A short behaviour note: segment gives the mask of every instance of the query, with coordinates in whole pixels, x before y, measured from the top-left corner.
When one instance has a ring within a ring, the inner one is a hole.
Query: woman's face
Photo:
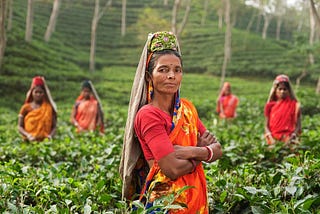
[[[45,93],[42,87],[38,86],[37,86],[33,89],[32,94],[33,100],[37,103],[41,103],[43,100]]]
[[[280,82],[282,83],[279,83],[277,88],[276,91],[276,95],[278,99],[284,99],[289,95],[289,91],[287,87],[284,83]]]
[[[82,90],[82,94],[85,100],[86,98],[86,100],[90,99],[91,94],[91,90],[88,88],[84,87]]]
[[[154,68],[152,72],[152,76],[151,78],[153,83],[154,91],[155,93],[166,94],[172,94],[176,93],[179,88],[180,84],[182,80],[182,67],[180,59],[176,56],[172,54],[167,54],[159,57],[155,64]]]

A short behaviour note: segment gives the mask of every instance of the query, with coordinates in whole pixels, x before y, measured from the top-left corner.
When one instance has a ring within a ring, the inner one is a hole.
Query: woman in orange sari
[[[223,119],[226,118],[234,118],[237,116],[236,111],[237,106],[239,102],[239,99],[235,95],[231,93],[231,86],[229,82],[225,82],[220,92],[219,96],[217,100],[216,111],[219,115],[219,117]]]
[[[37,76],[33,78],[31,86],[27,94],[26,99],[24,104],[21,108],[19,113],[18,126],[18,131],[22,134],[24,139],[30,141],[41,141],[46,138],[51,139],[55,133],[56,129],[57,113],[56,106],[52,99],[50,92],[46,84],[44,77]]]
[[[104,133],[103,114],[100,100],[94,87],[91,81],[87,80],[82,83],[82,88],[81,93],[76,100],[75,104],[72,109],[71,118],[71,122],[76,128],[78,133],[83,132],[96,130],[98,126],[101,134]]]
[[[274,81],[270,93],[268,100],[265,106],[264,112],[265,116],[265,134],[268,145],[272,145],[279,141],[283,142],[287,144],[297,142],[298,137],[301,132],[301,115],[300,104],[297,100],[295,96],[294,92],[291,86],[288,76],[282,74],[277,76]]]
[[[179,96],[179,90],[182,78],[182,64],[179,47],[175,35],[169,32],[159,32],[149,35],[140,59],[132,89],[125,132],[120,171],[123,181],[122,198],[133,200],[136,192],[141,202],[145,203],[145,209],[152,207],[154,202],[162,196],[175,195],[173,204],[182,206],[178,209],[171,209],[168,213],[208,213],[207,186],[202,161],[213,162],[222,156],[221,146],[213,134],[206,129],[199,118],[196,110],[191,102]],[[185,190],[186,187],[194,187]]]

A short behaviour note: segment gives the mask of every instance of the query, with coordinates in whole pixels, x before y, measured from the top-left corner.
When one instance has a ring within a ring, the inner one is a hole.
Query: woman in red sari
[[[146,208],[152,207],[155,200],[162,196],[172,194],[177,197],[172,204],[183,205],[179,209],[169,210],[169,213],[208,213],[207,186],[202,161],[212,162],[222,157],[221,145],[214,136],[204,126],[199,118],[196,110],[191,102],[179,97],[179,90],[182,78],[182,63],[178,45],[175,35],[169,32],[158,32],[149,35],[137,69],[132,89],[124,140],[120,171],[123,181],[122,197],[129,200],[135,199],[134,193],[138,193],[138,198],[145,203]],[[186,186],[194,187],[183,191]]]
[[[300,104],[297,100],[295,96],[294,92],[291,86],[288,76],[282,74],[277,76],[274,81],[268,100],[265,106],[264,112],[265,116],[265,134],[268,145],[272,145],[279,141],[283,142],[287,144],[292,143],[296,141],[301,132],[301,113]]]
[[[219,96],[217,100],[216,111],[219,115],[219,117],[223,119],[228,118],[234,118],[237,116],[236,111],[237,106],[239,102],[239,100],[231,91],[231,86],[229,82],[225,82],[220,92]]]
[[[46,138],[51,139],[56,132],[57,112],[56,106],[51,96],[49,89],[46,84],[44,77],[38,76],[33,78],[30,89],[27,93],[26,99],[24,104],[21,108],[19,113],[18,126],[18,131],[22,134],[24,139],[30,141],[41,141]]]
[[[82,83],[82,89],[81,93],[78,97],[72,109],[71,118],[71,122],[76,128],[78,133],[83,132],[96,130],[98,126],[101,134],[104,133],[103,114],[100,100],[92,83],[89,80]]]

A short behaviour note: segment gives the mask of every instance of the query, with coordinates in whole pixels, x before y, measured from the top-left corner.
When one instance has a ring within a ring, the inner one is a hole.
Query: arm
[[[270,114],[271,108],[269,104],[267,103],[265,106],[264,112],[265,118],[265,123],[264,127],[265,131],[265,138],[266,138],[268,143],[270,144],[274,144],[275,142],[274,137],[273,139],[271,131],[269,127]]]
[[[77,112],[75,104],[72,108],[71,117],[71,123],[75,125],[76,126],[77,126],[76,123],[77,125],[76,117],[75,119]]]
[[[188,159],[181,159],[177,158],[176,153],[172,152],[159,160],[158,162],[159,166],[164,174],[172,180],[174,180],[181,176],[191,173],[194,171],[195,167],[200,161],[193,162]]]
[[[57,120],[57,116],[56,112],[53,111],[52,120],[52,129],[49,135],[48,136],[49,140],[50,139],[55,135],[56,131]]]
[[[295,139],[300,133],[301,131],[301,112],[300,105],[301,104],[297,103],[296,112],[297,110],[296,118],[297,116],[296,122],[295,129],[293,133],[291,134],[290,139],[291,140]]]
[[[186,147],[182,146],[175,146],[175,151],[177,158],[182,159],[193,159],[199,162],[201,161],[205,161],[209,163],[213,162],[216,160],[221,158],[223,153],[222,151],[221,144],[217,141],[216,137],[207,130],[202,134],[203,135],[198,137],[198,142],[197,147],[190,146]]]
[[[75,104],[72,109],[71,118],[71,123],[77,128],[78,128],[79,131],[82,131],[82,128],[78,123],[76,119],[77,112],[77,108],[79,104],[80,103],[75,103]]]
[[[24,116],[20,114],[18,120],[18,129],[19,133],[26,137],[29,141],[34,141],[35,139],[35,137],[33,136],[24,129]]]
[[[97,101],[97,103],[98,107],[97,105],[98,110],[97,115],[97,126],[101,127],[99,129],[100,134],[103,134],[104,132],[104,124],[103,113],[99,103]]]

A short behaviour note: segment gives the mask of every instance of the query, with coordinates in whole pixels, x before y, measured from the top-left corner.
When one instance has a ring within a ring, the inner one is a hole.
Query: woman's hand
[[[198,136],[197,146],[200,147],[207,146],[211,144],[216,143],[218,142],[215,136],[212,134],[207,130],[201,135],[203,136]]]
[[[27,136],[26,136],[29,141],[35,141],[35,137],[28,133]]]

